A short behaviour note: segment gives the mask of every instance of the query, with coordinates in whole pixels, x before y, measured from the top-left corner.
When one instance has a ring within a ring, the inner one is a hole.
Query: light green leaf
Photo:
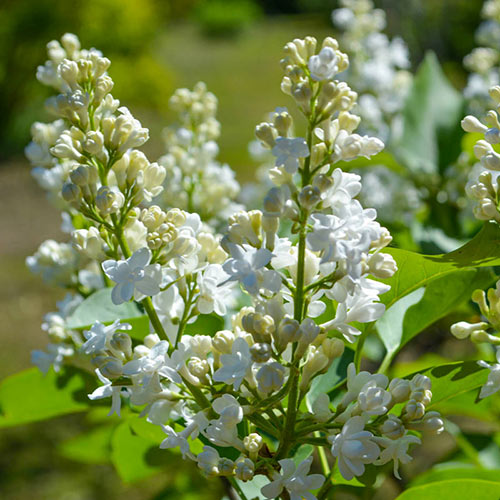
[[[432,399],[427,408],[429,410],[434,409],[438,404],[446,401],[466,392],[471,391],[480,387],[486,382],[489,372],[489,368],[484,368],[479,366],[476,361],[459,362],[447,364],[430,368],[421,373],[431,378],[432,388]]]
[[[88,329],[97,321],[107,324],[111,323],[118,319],[123,323],[128,323],[132,325],[132,330],[128,332],[134,338],[141,340],[149,333],[149,319],[135,302],[128,302],[118,305],[113,304],[111,297],[112,288],[106,288],[96,292],[83,301],[69,317],[67,320],[67,327],[73,329]]]
[[[0,383],[0,427],[5,427],[23,424],[48,419],[56,416],[88,410],[90,402],[87,396],[91,390],[87,379],[83,373],[69,368],[64,369],[59,375],[50,370],[45,376],[35,367],[6,378]]]
[[[454,89],[445,76],[434,53],[428,52],[413,81],[413,85],[403,110],[403,134],[401,140],[393,150],[397,159],[415,173],[424,172],[430,174],[442,173],[446,167],[455,161],[461,151],[461,138],[463,134],[459,123],[464,114],[464,100],[462,95]]]
[[[490,470],[480,469],[476,467],[461,467],[459,468],[438,468],[432,469],[419,476],[409,484],[413,487],[419,486],[427,484],[441,481],[463,479],[475,479],[491,481],[500,483],[500,470]]]
[[[158,445],[150,440],[136,434],[132,429],[129,422],[125,421],[117,427],[111,439],[111,459],[119,475],[124,482],[131,483],[153,475],[159,472],[168,465],[172,465],[173,461],[178,461],[179,457],[168,450],[161,450]]]
[[[344,479],[340,472],[338,468],[336,468],[332,479],[332,483],[335,485],[344,485],[358,487],[364,487],[366,486],[355,477],[353,479],[349,480]]]
[[[65,457],[79,462],[91,464],[102,464],[109,463],[111,454],[111,438],[115,428],[115,424],[99,426],[87,432],[74,437],[62,443],[59,447],[59,452]]]
[[[421,287],[400,299],[390,307],[387,311],[376,323],[378,333],[388,352],[388,356],[392,357],[396,352],[419,333],[454,310],[459,305],[469,300],[473,290],[486,288],[495,282],[495,275],[490,269],[476,268],[459,270],[442,277],[429,281],[425,287]]]
[[[472,479],[459,479],[455,480],[445,480],[411,488],[399,495],[396,500],[416,500],[447,499],[488,500],[498,500],[500,495],[500,486],[498,482],[492,481]]]
[[[352,170],[382,165],[399,174],[405,174],[405,169],[389,151],[385,150],[369,158],[360,157],[350,161],[337,162],[336,166],[347,172]]]

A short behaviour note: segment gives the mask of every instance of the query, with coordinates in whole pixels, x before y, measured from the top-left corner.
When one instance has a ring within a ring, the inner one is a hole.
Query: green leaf
[[[393,304],[387,311],[376,323],[376,328],[382,341],[388,352],[388,356],[392,357],[396,352],[419,333],[438,320],[446,316],[462,303],[468,301],[473,291],[477,289],[484,289],[495,282],[495,274],[489,269],[477,268],[459,270],[433,280],[431,278],[425,287],[421,287],[406,295]]]
[[[313,406],[312,405],[319,394],[331,392],[334,388],[345,380],[347,376],[347,368],[354,358],[354,351],[351,349],[346,347],[342,356],[334,360],[327,372],[315,378],[311,384],[311,387],[307,394],[306,398],[309,409]]]
[[[441,481],[461,479],[477,479],[491,481],[500,483],[500,470],[491,470],[481,469],[474,467],[461,467],[459,468],[438,468],[432,469],[419,476],[411,482],[411,487],[421,486],[422,485]]]
[[[56,416],[88,410],[90,403],[87,395],[91,390],[91,381],[81,372],[66,367],[59,375],[51,369],[45,376],[35,367],[6,378],[0,383],[0,427],[5,427],[23,424],[48,419]]]
[[[461,269],[476,267],[483,267],[500,265],[500,226],[496,223],[490,222],[485,224],[476,236],[461,248],[447,254],[435,255],[425,255],[400,249],[388,248],[383,251],[392,255],[398,264],[398,271],[391,278],[382,281],[391,286],[391,290],[381,296],[381,301],[389,308],[402,297],[428,284],[433,280],[447,276]]]
[[[332,479],[332,483],[335,485],[344,485],[358,487],[364,487],[366,486],[355,477],[353,479],[349,480],[344,479],[340,472],[338,468],[336,468]]]
[[[203,335],[212,335],[219,331],[224,329],[224,319],[219,316],[215,314],[206,314],[198,316],[195,322],[186,326],[185,333],[187,334],[194,335],[198,334]]]
[[[360,157],[350,161],[342,161],[337,163],[336,166],[347,172],[351,170],[382,165],[399,174],[405,174],[405,169],[389,151],[385,150],[369,158]]]
[[[119,475],[124,482],[131,483],[153,475],[159,472],[168,465],[173,466],[174,462],[179,460],[178,455],[171,453],[170,450],[163,450],[159,448],[157,444],[135,433],[132,428],[129,422],[125,421],[120,424],[116,429],[111,439],[111,459]]]
[[[458,479],[454,480],[445,480],[411,488],[399,495],[396,500],[415,500],[448,499],[487,500],[498,500],[500,495],[500,486],[498,482],[492,481],[473,479]]]
[[[91,464],[102,464],[109,463],[111,455],[111,438],[115,428],[115,424],[99,426],[87,432],[72,438],[62,443],[59,447],[59,452],[65,457],[79,462]]]
[[[420,373],[427,376],[431,379],[432,387],[432,400],[426,409],[431,410],[440,403],[446,401],[466,392],[471,391],[480,387],[486,382],[489,372],[489,368],[484,368],[479,366],[476,361],[459,362],[447,364],[430,368]]]
[[[400,143],[393,149],[397,159],[406,166],[414,173],[424,172],[428,174],[443,173],[446,167],[455,161],[461,151],[461,138],[463,134],[459,123],[464,114],[464,100],[461,94],[453,88],[443,73],[434,53],[428,52],[413,81],[413,85],[403,110],[403,133]]]
[[[73,329],[88,329],[97,321],[106,324],[112,323],[118,318],[121,322],[131,324],[132,330],[128,332],[134,338],[141,340],[149,333],[149,318],[143,313],[135,302],[128,302],[118,305],[113,304],[111,297],[112,288],[106,288],[96,292],[83,301],[69,317],[67,320],[67,327]]]

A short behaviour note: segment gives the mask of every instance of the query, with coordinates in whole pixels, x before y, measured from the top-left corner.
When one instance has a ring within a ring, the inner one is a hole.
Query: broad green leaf
[[[462,467],[458,468],[440,468],[432,469],[419,476],[409,484],[413,487],[419,486],[427,484],[441,481],[463,479],[475,479],[491,481],[500,483],[500,470],[487,470],[474,467]]]
[[[163,450],[159,448],[157,444],[135,433],[132,429],[129,422],[125,421],[120,424],[116,429],[111,439],[111,459],[119,475],[124,482],[129,483],[143,479],[159,472],[168,465],[172,466],[174,461],[178,461],[179,457],[168,450]]]
[[[447,499],[488,500],[498,500],[500,496],[500,483],[492,481],[473,479],[457,479],[455,480],[445,480],[411,488],[399,495],[396,500],[416,500]]]
[[[335,485],[344,485],[358,487],[364,487],[366,486],[355,477],[351,480],[348,480],[344,479],[339,470],[337,466],[334,472],[333,478],[332,479],[332,483]]]
[[[500,226],[496,223],[490,222],[485,224],[476,236],[461,248],[447,254],[437,255],[425,255],[400,249],[388,248],[383,251],[392,254],[398,265],[398,270],[393,277],[382,281],[391,286],[391,290],[381,296],[381,301],[389,308],[402,297],[428,284],[435,279],[447,276],[461,269],[476,267],[483,267],[500,265]]]
[[[461,94],[453,88],[443,73],[434,53],[428,52],[413,81],[413,85],[403,110],[403,134],[400,142],[394,149],[395,157],[410,170],[414,173],[438,174],[443,172],[445,168],[455,161],[461,151],[461,139],[463,132],[460,126],[460,121],[464,114],[464,100]]]
[[[67,319],[67,327],[73,329],[88,329],[97,321],[104,323],[111,323],[118,319],[123,323],[128,323],[132,325],[132,330],[128,332],[134,338],[141,340],[149,333],[149,318],[143,313],[135,302],[128,302],[118,305],[113,304],[111,297],[112,288],[107,288],[98,291],[85,299]]]
[[[263,497],[260,492],[261,488],[266,485],[271,481],[264,475],[258,474],[252,480],[245,482],[238,480],[236,481],[248,500],[252,500],[255,499],[259,500]]]
[[[439,403],[444,402],[461,394],[478,388],[486,382],[489,372],[489,368],[484,368],[479,366],[476,361],[465,361],[437,366],[421,372],[431,379],[432,387],[432,399],[427,408],[429,410],[434,409]]]
[[[473,290],[486,288],[495,282],[495,275],[490,269],[476,268],[459,270],[442,277],[429,281],[425,287],[421,287],[406,295],[393,304],[387,311],[376,323],[376,329],[390,356],[394,354],[419,333],[454,310],[460,304],[469,300]]]
[[[56,416],[88,410],[90,402],[87,396],[91,391],[89,381],[82,372],[66,368],[58,375],[51,369],[45,376],[35,367],[6,378],[0,383],[0,427],[5,427],[23,424],[48,419]]]
[[[62,443],[59,447],[59,452],[65,457],[77,461],[90,464],[102,464],[109,463],[111,454],[111,438],[115,428],[115,424],[99,426],[87,432],[72,438]]]
[[[441,413],[447,415],[457,415],[464,416],[491,423],[496,424],[498,420],[498,416],[500,409],[500,401],[494,397],[488,397],[477,401],[477,393],[474,391],[460,394],[442,402],[436,405],[435,409]]]
[[[315,378],[312,383],[309,391],[306,397],[309,408],[310,408],[319,394],[330,392],[340,383],[346,379],[347,375],[347,368],[354,358],[354,351],[351,349],[346,347],[345,351],[341,357],[334,360],[327,372]]]
[[[303,461],[309,457],[314,451],[314,447],[312,445],[308,444],[303,444],[298,448],[293,457],[294,462],[297,466]]]

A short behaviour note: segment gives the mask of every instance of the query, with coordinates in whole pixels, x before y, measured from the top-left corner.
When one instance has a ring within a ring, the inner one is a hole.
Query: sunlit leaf
[[[498,500],[500,493],[500,486],[498,482],[492,481],[472,479],[458,479],[454,480],[445,480],[411,488],[399,495],[396,500],[416,500],[447,499],[488,500]]]
[[[56,416],[88,410],[90,402],[87,396],[90,390],[89,378],[83,372],[68,368],[57,374],[51,369],[45,376],[35,367],[5,378],[0,384],[0,427],[13,426],[48,419]]]

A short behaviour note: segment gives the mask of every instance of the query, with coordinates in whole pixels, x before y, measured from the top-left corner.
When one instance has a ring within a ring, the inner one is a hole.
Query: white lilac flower
[[[148,265],[151,259],[151,251],[147,248],[141,248],[135,252],[131,257],[124,261],[107,260],[102,263],[102,267],[106,275],[117,284],[112,291],[112,302],[117,305],[129,301],[135,296],[136,300],[140,300],[145,296],[152,296],[160,292],[161,272],[161,268],[159,264]]]
[[[312,463],[312,457],[309,457],[297,466],[292,459],[284,459],[279,461],[281,472],[279,473],[275,471],[272,476],[273,481],[261,488],[261,492],[264,497],[270,499],[274,499],[278,497],[285,488],[290,496],[290,500],[316,500],[316,497],[310,492],[321,487],[325,480],[324,476],[320,474],[308,474]]]
[[[407,452],[410,444],[421,444],[421,440],[416,436],[408,434],[397,439],[393,439],[386,437],[373,437],[373,441],[385,448],[380,454],[380,458],[375,461],[375,465],[383,465],[392,460],[394,461],[393,469],[395,477],[401,479],[399,472],[399,463],[406,464],[410,462],[412,458]]]
[[[186,433],[186,428],[181,432],[177,432],[171,427],[167,425],[162,425],[163,430],[168,437],[162,441],[159,447],[162,449],[168,449],[175,448],[179,447],[183,458],[189,457],[193,457],[190,451],[189,442],[188,444]]]
[[[159,341],[154,347],[149,350],[148,354],[137,359],[130,361],[123,366],[123,374],[127,376],[141,375],[142,379],[142,384],[147,385],[153,376],[161,372],[166,360],[165,355],[167,354],[169,347],[169,343],[166,341]]]
[[[238,438],[238,432],[237,425],[243,420],[243,410],[236,399],[232,395],[225,394],[214,400],[212,404],[213,410],[221,416],[217,419],[210,420],[208,427],[205,430],[205,434],[210,441],[218,446],[229,447],[234,447],[242,451],[244,448],[242,441]]]
[[[218,463],[219,465],[220,456],[218,452],[215,448],[208,446],[203,446],[203,452],[199,453],[196,459],[199,468],[208,476],[215,476],[219,474]]]
[[[275,145],[272,150],[273,155],[277,157],[275,164],[277,166],[284,166],[287,173],[294,174],[299,169],[299,159],[309,157],[309,150],[305,139],[301,138],[294,138],[278,137],[275,142]]]
[[[175,345],[177,335],[179,326],[179,321],[184,313],[185,303],[175,283],[168,288],[153,297],[153,304],[164,329],[171,344]]]
[[[384,415],[388,410],[388,406],[393,398],[390,393],[384,389],[378,386],[376,381],[371,380],[365,384],[358,395],[358,404],[363,413],[367,415]]]
[[[106,349],[110,349],[109,343],[114,334],[118,331],[123,330],[131,330],[131,325],[126,323],[121,324],[119,320],[115,320],[111,325],[105,325],[99,321],[96,321],[90,330],[86,330],[83,332],[86,342],[82,345],[81,350],[86,354],[96,354]]]
[[[344,479],[350,480],[355,476],[359,476],[364,473],[366,464],[374,463],[380,452],[378,445],[373,440],[373,435],[371,432],[364,430],[365,420],[362,416],[354,416],[345,423],[340,434],[332,436],[329,439],[332,443],[331,451],[333,456],[337,457],[339,470]]]
[[[259,390],[266,394],[277,391],[283,386],[285,369],[280,363],[273,361],[262,365],[258,371],[255,377],[257,381]]]
[[[379,387],[385,389],[389,383],[387,376],[383,374],[372,374],[366,371],[362,371],[356,374],[356,368],[354,363],[350,363],[347,370],[347,392],[344,396],[341,402],[341,407],[346,407],[351,402],[357,399],[358,395],[363,387],[368,383],[372,381]]]
[[[478,363],[481,367],[486,368],[490,370],[487,381],[481,389],[480,396],[481,399],[491,395],[499,391],[500,389],[500,348],[497,347],[496,356],[498,363],[491,365],[483,361],[479,361]]]
[[[31,362],[38,367],[41,372],[46,374],[49,370],[52,365],[56,373],[60,371],[64,358],[74,355],[74,350],[70,345],[59,343],[56,344],[50,343],[47,346],[47,352],[39,350],[33,350],[31,354]]]
[[[258,272],[261,270],[270,262],[273,255],[271,251],[265,248],[257,249],[246,244],[240,245],[230,244],[232,258],[228,259],[223,266],[223,270],[231,277],[226,281],[239,281],[250,294],[257,294],[261,285],[265,288],[267,283],[262,283],[262,278],[266,279],[266,274],[258,275]],[[273,287],[274,291],[278,291],[274,282],[271,282],[269,286]],[[275,275],[274,271],[268,271]]]
[[[338,64],[339,60],[334,50],[330,47],[327,46],[322,48],[319,54],[311,56],[308,62],[308,67],[311,73],[311,77],[315,80],[319,81],[330,80],[337,74],[339,69]]]
[[[227,305],[231,303],[231,298],[234,290],[233,283],[228,283],[227,280],[229,277],[223,270],[221,265],[217,264],[211,264],[200,274],[197,283],[199,287],[200,293],[197,303],[198,310],[202,314],[209,314],[213,312],[220,316],[224,316],[227,311]]]
[[[115,413],[120,417],[121,403],[122,386],[112,385],[112,381],[105,377],[101,373],[98,369],[95,371],[99,379],[104,385],[99,387],[90,394],[88,396],[90,400],[96,400],[111,397],[112,401],[111,409],[107,416],[109,416]]]
[[[238,390],[243,380],[249,371],[252,361],[249,344],[241,337],[235,340],[232,346],[231,354],[223,354],[220,359],[221,364],[222,366],[213,374],[213,380],[217,382],[223,382],[227,384],[233,384],[234,389]]]

